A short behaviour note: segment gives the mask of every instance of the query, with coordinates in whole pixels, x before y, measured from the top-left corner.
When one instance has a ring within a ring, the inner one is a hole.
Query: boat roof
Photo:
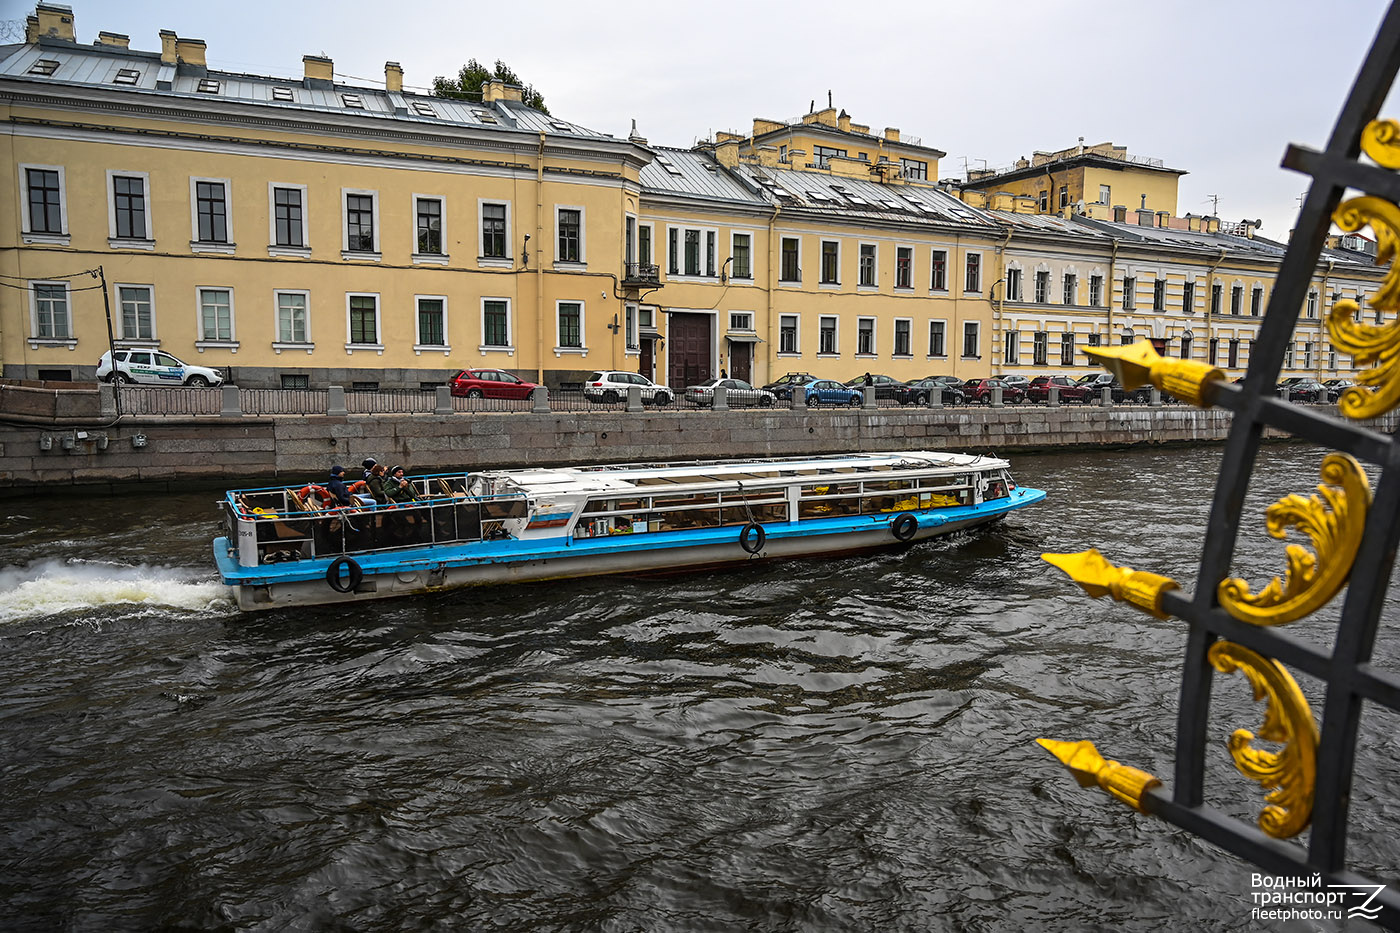
[[[807,475],[812,477],[900,470],[996,469],[1010,466],[1005,460],[987,456],[928,451],[880,452],[803,457],[719,460],[678,463],[645,463],[549,469],[486,471],[487,476],[506,479],[530,494],[562,494],[582,492],[642,493],[683,488],[729,487],[746,482],[769,484]]]

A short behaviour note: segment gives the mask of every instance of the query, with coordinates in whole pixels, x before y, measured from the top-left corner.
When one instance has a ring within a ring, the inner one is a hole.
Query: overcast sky
[[[402,62],[407,86],[430,87],[433,76],[453,74],[466,59],[503,60],[543,94],[552,113],[589,127],[624,137],[633,118],[651,144],[686,147],[718,130],[748,131],[753,117],[796,118],[828,97],[875,132],[891,125],[946,153],[939,175],[961,178],[965,165],[1003,167],[1032,152],[1109,141],[1188,172],[1181,180],[1178,213],[1208,213],[1215,194],[1223,220],[1263,219],[1263,236],[1284,239],[1294,222],[1305,179],[1278,166],[1288,141],[1321,147],[1384,13],[1385,0],[1156,0],[1002,0],[977,4],[931,0],[895,3],[632,2],[394,3],[348,0],[335,3],[248,0],[227,4],[140,0],[119,3],[72,1],[79,41],[91,42],[99,30],[129,34],[133,49],[159,50],[158,29],[206,40],[211,68],[299,77],[306,52],[330,56],[339,80],[382,79],[385,60]],[[33,4],[0,0],[1,18],[15,20],[33,11]]]

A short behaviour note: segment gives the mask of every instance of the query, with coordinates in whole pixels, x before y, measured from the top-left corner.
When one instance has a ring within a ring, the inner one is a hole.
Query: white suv
[[[111,353],[103,353],[95,374],[99,381],[118,381],[122,383],[135,383],[194,387],[219,386],[224,380],[223,375],[216,369],[190,365],[167,353],[155,350],[116,350],[116,374],[112,374]]]
[[[629,388],[634,385],[639,387],[642,404],[669,405],[674,399],[674,395],[668,387],[656,384],[646,377],[634,372],[616,371],[600,371],[592,373],[590,377],[583,385],[583,393],[585,398],[593,402],[613,403],[626,400]]]

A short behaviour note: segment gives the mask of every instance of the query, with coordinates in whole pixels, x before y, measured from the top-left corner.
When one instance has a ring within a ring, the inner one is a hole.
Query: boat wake
[[[0,567],[0,624],[103,607],[142,606],[192,611],[233,609],[230,589],[192,569],[140,565],[135,566],[97,561],[72,559],[40,561],[29,565]]]

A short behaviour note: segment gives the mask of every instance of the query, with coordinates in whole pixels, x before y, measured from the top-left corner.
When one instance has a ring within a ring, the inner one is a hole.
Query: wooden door
[[[669,361],[667,384],[677,391],[715,378],[712,356],[712,329],[713,319],[710,315],[681,313],[671,313],[669,317],[667,340]]]
[[[730,356],[728,371],[730,377],[752,383],[751,374],[751,369],[753,344],[745,342],[729,342]]]

